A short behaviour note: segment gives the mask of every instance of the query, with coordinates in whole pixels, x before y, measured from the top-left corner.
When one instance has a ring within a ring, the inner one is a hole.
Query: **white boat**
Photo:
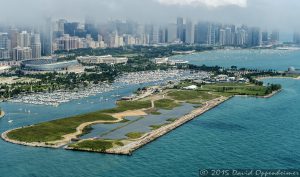
[[[13,121],[14,120],[9,120],[8,123],[12,123]]]

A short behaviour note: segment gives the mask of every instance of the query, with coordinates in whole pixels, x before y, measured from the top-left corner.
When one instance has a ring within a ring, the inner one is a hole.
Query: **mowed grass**
[[[64,135],[76,132],[76,128],[81,124],[87,122],[92,122],[101,120],[108,121],[116,120],[116,119],[109,115],[103,114],[103,113],[99,111],[97,112],[96,112],[80,115],[67,118],[60,119],[34,125],[35,126],[27,127],[11,131],[6,135],[11,139],[16,140],[24,142],[45,142],[52,141],[61,140],[63,135]]]
[[[104,152],[108,149],[112,148],[115,143],[113,141],[99,140],[87,140],[74,144],[69,145],[69,147],[71,147],[75,149],[82,150],[89,150],[101,152]],[[116,144],[120,144],[118,141]]]
[[[117,103],[117,107],[115,108],[110,109],[102,111],[104,113],[118,113],[123,112],[129,110],[134,110],[146,108],[150,108],[151,106],[151,101],[120,101],[118,102]]]
[[[262,96],[264,96],[267,88],[264,86],[260,86],[252,84],[236,83],[219,83],[217,84],[210,84],[204,85],[202,89],[217,93],[218,94],[223,96],[242,95]]]
[[[176,91],[173,91],[167,95],[169,96],[176,100],[182,101],[195,100],[210,100],[218,97],[218,96],[211,94],[206,91],[196,90],[180,90]]]
[[[180,106],[180,104],[175,102],[174,100],[168,99],[160,99],[162,100],[158,100],[154,102],[155,107],[157,108],[171,110],[176,107]]]

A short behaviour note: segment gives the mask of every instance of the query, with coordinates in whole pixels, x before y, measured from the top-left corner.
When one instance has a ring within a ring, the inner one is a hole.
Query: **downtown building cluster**
[[[190,20],[185,20],[182,18],[177,18],[177,22],[163,25],[146,24],[146,25],[139,24],[131,21],[122,21],[118,20],[112,21],[102,24],[96,25],[88,20],[87,19],[84,25],[77,22],[69,22],[65,20],[59,20],[54,23],[55,29],[53,32],[55,36],[53,47],[54,50],[70,50],[80,48],[93,48],[120,47],[130,45],[143,45],[178,44],[193,44],[198,45],[221,46],[254,47],[263,45],[276,44],[279,40],[279,33],[276,29],[269,33],[258,28],[248,27],[245,25],[239,26],[233,25],[229,25],[207,22],[199,22],[195,24]]]
[[[21,60],[35,58],[40,58],[42,53],[41,54],[42,48],[40,34],[38,33],[23,31],[19,31],[15,28],[11,28],[7,33],[0,32],[0,59],[4,59]]]
[[[0,33],[0,59],[24,60],[25,59],[39,58],[42,56],[50,56],[56,51],[61,50],[68,51],[76,49],[89,48],[114,48],[135,45],[159,45],[180,44],[195,45],[218,46],[247,47],[255,47],[265,45],[270,45],[278,43],[279,39],[279,33],[276,29],[270,33],[263,31],[259,28],[251,27],[244,25],[238,26],[230,24],[223,24],[208,22],[202,22],[194,23],[190,19],[177,18],[177,22],[166,24],[157,25],[151,24],[141,24],[131,21],[113,20],[105,23],[97,24],[91,20],[87,19],[84,23],[76,22],[72,22],[62,19],[55,21],[50,19],[46,19],[44,24],[37,30],[31,30],[36,32],[29,32],[23,29],[19,30],[15,28],[11,28],[6,32]]]

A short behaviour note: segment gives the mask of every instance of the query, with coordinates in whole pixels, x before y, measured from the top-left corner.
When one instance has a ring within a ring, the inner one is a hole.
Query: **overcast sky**
[[[109,19],[130,19],[142,22],[148,23],[152,22],[156,23],[169,22],[175,21],[177,16],[188,17],[196,21],[212,21],[239,24],[246,24],[254,26],[259,26],[270,29],[277,28],[283,30],[300,28],[300,23],[298,19],[300,16],[300,0],[0,0],[1,7],[0,10],[0,22],[11,23],[20,22],[31,23],[39,21],[43,18],[50,16],[55,19],[60,18],[64,18],[72,20],[79,20],[83,21],[86,16],[94,17],[99,21],[105,21]]]

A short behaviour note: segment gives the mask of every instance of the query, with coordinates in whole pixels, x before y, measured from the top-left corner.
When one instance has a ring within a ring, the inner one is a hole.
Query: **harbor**
[[[177,82],[181,80],[188,79],[196,79],[194,78],[202,79],[207,78],[211,75],[206,72],[191,73],[187,70],[168,70],[166,71],[153,71],[129,73],[124,74],[116,79],[114,83],[106,83],[92,84],[88,87],[77,90],[59,90],[51,92],[34,93],[24,94],[14,98],[8,100],[9,102],[18,103],[32,104],[41,105],[58,106],[61,104],[69,102],[73,100],[77,100],[88,97],[97,95],[102,93],[106,93],[111,91],[121,89],[132,85],[147,84],[147,83],[152,84],[160,85],[161,84],[166,84],[166,82],[172,81]]]

